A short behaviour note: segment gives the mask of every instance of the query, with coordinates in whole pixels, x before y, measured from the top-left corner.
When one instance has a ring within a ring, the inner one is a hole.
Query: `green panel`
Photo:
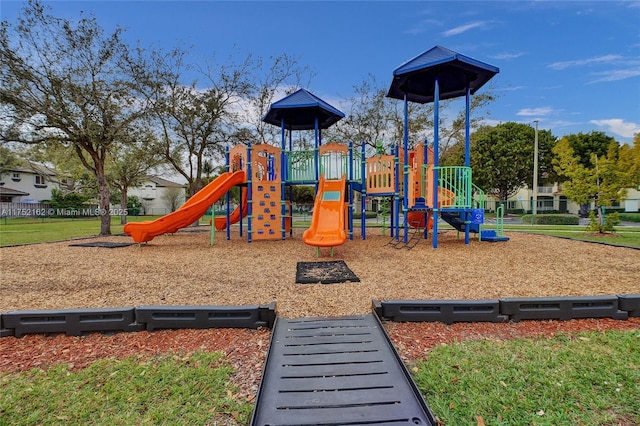
[[[323,193],[323,201],[340,201],[340,196],[341,192],[339,191],[327,191]]]

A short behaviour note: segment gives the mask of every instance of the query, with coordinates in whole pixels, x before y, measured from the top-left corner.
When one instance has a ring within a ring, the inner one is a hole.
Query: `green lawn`
[[[616,232],[608,236],[593,236],[588,233],[585,226],[573,225],[505,225],[505,232],[511,232],[509,231],[548,235],[574,239],[582,241],[592,241],[631,247],[640,247],[640,226],[634,227],[616,227]]]
[[[233,371],[223,353],[198,353],[160,357],[131,357],[120,360],[108,359],[100,360],[83,369],[72,371],[65,364],[46,369],[36,368],[20,373],[0,373],[0,425],[51,425],[58,424],[81,425],[161,425],[204,425],[227,424],[233,419],[240,425],[247,424],[253,407],[250,403],[233,397],[237,390],[229,384],[229,378]]]
[[[97,235],[100,230],[100,223],[98,218],[19,218],[17,219],[0,219],[0,246],[4,246],[56,241]],[[595,237],[587,235],[585,226],[537,225],[505,225],[505,232],[525,232],[565,237],[585,241],[595,241],[640,248],[640,226],[634,227],[617,227],[614,236]],[[111,230],[113,234],[122,233],[122,227],[119,216],[113,216]],[[294,228],[305,228],[309,226],[309,222],[302,217],[295,217]],[[142,221],[155,219],[159,216],[129,216],[128,221]],[[370,221],[366,227],[377,228],[382,227],[382,222]],[[201,224],[208,224],[210,217],[202,217]],[[359,229],[360,221],[356,220],[354,224],[354,229]],[[450,228],[446,223],[439,227],[443,229]],[[489,224],[484,227],[491,230],[493,225]]]
[[[573,336],[505,341],[487,340],[469,341],[438,347],[414,368],[414,378],[434,414],[446,425],[568,425],[640,425],[640,330],[583,333]]]
[[[99,218],[16,218],[12,219],[4,219],[0,220],[0,246],[4,246],[48,242],[99,235],[100,229],[100,223]],[[111,230],[112,234],[122,233],[123,226],[120,224],[120,216],[112,216],[111,221]],[[153,220],[159,216],[129,216],[128,221],[136,221]]]
[[[533,339],[465,341],[436,347],[424,360],[419,361],[412,367],[412,374],[429,407],[445,425],[561,425],[640,425],[640,330],[628,331],[602,331]],[[55,424],[83,425],[140,424],[191,424],[195,425],[248,424],[253,405],[235,396],[237,390],[228,383],[232,369],[222,353],[197,353],[155,357],[137,356],[120,360],[106,359],[97,361],[86,368],[75,371],[64,365],[47,368],[35,368],[22,372],[0,374],[0,425]]]

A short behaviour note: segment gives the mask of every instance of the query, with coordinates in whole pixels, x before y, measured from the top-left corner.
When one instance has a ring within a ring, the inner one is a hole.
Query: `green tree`
[[[55,209],[79,209],[85,206],[85,204],[88,200],[88,198],[79,193],[73,192],[65,194],[60,189],[54,188],[51,193],[51,200],[49,200],[50,206]]]
[[[572,146],[571,138],[564,138],[553,148],[556,156],[554,164],[557,172],[565,180],[563,184],[563,193],[568,198],[582,205],[595,204],[597,215],[592,216],[592,222],[591,229],[602,232],[607,230],[604,218],[604,207],[611,206],[613,202],[623,201],[626,195],[626,188],[634,183],[633,173],[629,173],[633,166],[632,150],[628,149],[622,149],[615,140],[611,140],[604,155],[592,152],[588,162],[583,157],[585,153],[576,154]]]
[[[623,144],[620,146],[619,159],[621,172],[625,175],[625,179],[627,179],[630,187],[637,186],[635,187],[640,187],[640,132],[634,136],[633,146],[627,144]]]
[[[608,136],[603,132],[597,131],[593,131],[589,133],[584,133],[580,132],[576,134],[571,134],[563,137],[562,139],[566,141],[572,149],[574,156],[578,159],[579,163],[588,168],[592,168],[594,165],[592,161],[594,154],[601,158],[606,156],[611,143],[616,141],[613,137]]]
[[[493,126],[483,126],[471,135],[470,148],[470,162],[473,172],[474,183],[487,192],[495,196],[500,200],[506,200],[521,188],[526,185],[530,187],[533,180],[534,150],[535,131],[530,125],[512,122],[508,122]],[[549,179],[548,171],[552,170],[552,148],[557,140],[550,131],[542,130],[539,133],[539,173],[542,177],[541,181]],[[458,159],[454,164],[463,164],[462,160]],[[460,157],[464,158],[463,150]]]
[[[0,32],[0,73],[2,81],[0,88],[0,121],[4,122],[1,140],[35,144],[46,142],[60,144],[73,150],[82,164],[95,178],[98,184],[101,225],[100,235],[111,234],[109,210],[110,192],[105,167],[113,146],[128,128],[141,114],[141,101],[132,90],[132,84],[121,66],[128,49],[121,40],[122,30],[118,29],[106,36],[94,17],[83,15],[78,19],[59,18],[51,15],[38,0],[30,0],[13,26],[4,20]]]

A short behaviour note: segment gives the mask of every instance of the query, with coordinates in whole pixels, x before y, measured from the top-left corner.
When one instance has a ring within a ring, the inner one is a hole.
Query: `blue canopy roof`
[[[499,72],[499,68],[479,61],[440,46],[435,47],[404,63],[393,71],[393,79],[387,97],[404,100],[405,93],[409,101],[420,103],[434,102],[435,79],[438,78],[440,99],[449,99],[465,95],[468,83],[472,95],[495,75]]]
[[[281,127],[281,121],[284,117],[285,127],[292,130],[309,130],[315,128],[315,119],[318,118],[318,127],[321,129],[327,129],[346,115],[340,111],[305,89],[301,89],[272,104],[267,114],[263,117],[262,121]]]

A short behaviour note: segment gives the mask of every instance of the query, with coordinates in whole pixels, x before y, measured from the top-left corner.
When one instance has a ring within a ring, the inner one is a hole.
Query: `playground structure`
[[[470,96],[500,71],[496,68],[442,47],[437,46],[396,68],[388,97],[404,100],[404,143],[393,146],[390,154],[380,152],[366,159],[365,144],[361,145],[360,155],[354,155],[353,144],[322,143],[322,131],[343,118],[344,114],[305,89],[301,89],[272,104],[263,121],[281,128],[281,148],[266,144],[233,147],[227,151],[227,172],[200,191],[175,212],[155,221],[127,224],[123,230],[138,243],[145,242],[162,233],[172,233],[198,219],[213,203],[226,194],[227,198],[227,216],[214,218],[214,229],[226,229],[227,240],[231,238],[230,224],[240,222],[240,236],[243,231],[243,219],[247,220],[247,240],[278,240],[292,235],[292,199],[286,200],[286,186],[314,184],[317,194],[310,228],[303,234],[303,242],[312,246],[334,248],[353,238],[354,192],[360,192],[361,238],[366,239],[365,205],[367,197],[389,198],[391,235],[397,242],[407,245],[412,231],[414,237],[420,229],[426,239],[431,229],[433,247],[438,248],[438,218],[443,219],[465,235],[465,243],[469,245],[470,233],[476,233],[484,241],[505,241],[499,210],[495,230],[482,229],[484,218],[484,192],[473,184],[469,156],[469,128]],[[439,100],[464,96],[466,101],[465,166],[438,166],[438,141]],[[435,102],[433,149],[426,142],[409,149],[408,120],[408,105],[409,101],[418,103]],[[292,150],[292,134],[293,130],[314,130],[315,147],[308,150]],[[229,207],[229,189],[236,184],[242,187],[242,202],[233,212]]]

